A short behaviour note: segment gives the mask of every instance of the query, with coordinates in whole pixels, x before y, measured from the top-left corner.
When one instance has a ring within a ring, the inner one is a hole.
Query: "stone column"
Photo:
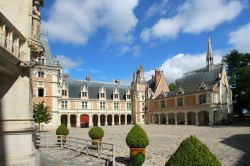
[[[92,127],[93,125],[93,121],[92,114],[88,114],[89,118],[89,127]]]
[[[119,118],[118,125],[121,125],[121,115],[119,113]]]
[[[125,125],[127,125],[127,114],[125,114]]]
[[[160,114],[158,114],[158,124],[161,124],[161,121]]]
[[[214,113],[215,112],[209,112],[209,126],[213,126],[214,124],[214,115],[213,117]]]
[[[97,126],[101,126],[101,116],[102,115],[98,114],[98,121]]]
[[[70,114],[68,114],[67,117],[67,128],[70,128],[71,127],[70,122]]]
[[[199,119],[198,112],[196,112],[196,125],[199,125]]]
[[[79,128],[81,127],[80,122],[80,115],[77,115],[76,118],[76,127]]]
[[[178,121],[177,117],[177,113],[175,113],[175,124],[176,126],[178,124],[177,119]]]
[[[167,126],[169,122],[168,121],[168,114],[164,115],[166,116],[166,124]]]
[[[112,114],[112,124],[110,125],[115,125],[114,122],[114,114]]]
[[[107,121],[107,114],[105,114],[105,125],[106,127],[108,122]]]
[[[188,113],[184,113],[185,118],[185,122],[184,122],[186,126],[188,124],[188,120],[187,117],[188,119],[187,114]]]

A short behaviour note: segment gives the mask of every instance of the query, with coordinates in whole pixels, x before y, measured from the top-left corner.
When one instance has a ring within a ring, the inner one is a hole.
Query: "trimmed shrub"
[[[127,135],[126,140],[127,145],[131,148],[144,148],[149,144],[149,140],[147,135],[143,128],[142,129],[139,125],[135,124],[137,125],[134,125],[132,129],[131,129]]]
[[[57,128],[56,133],[56,135],[68,135],[69,134],[69,130],[67,128],[64,124],[62,124]]]
[[[178,166],[189,165],[196,166],[201,165],[208,166],[219,166],[221,165],[219,161],[217,159],[210,151],[206,145],[201,142],[194,136],[189,136],[191,137],[186,138],[180,145],[176,151],[170,158],[166,163],[166,165],[164,166]]]
[[[132,166],[142,166],[143,162],[144,164],[145,159],[145,155],[143,153],[139,153],[139,154],[134,157],[133,157],[131,161],[132,161]]]
[[[94,139],[98,139],[103,137],[104,135],[104,130],[100,127],[92,127],[89,131],[88,133],[90,138]]]

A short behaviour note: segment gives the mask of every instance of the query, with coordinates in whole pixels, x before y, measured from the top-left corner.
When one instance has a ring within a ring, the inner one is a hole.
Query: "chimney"
[[[88,75],[86,75],[86,81],[90,81],[90,76]]]
[[[139,65],[139,67],[138,71],[140,72],[144,72],[144,67],[143,69],[142,65]]]
[[[68,74],[64,73],[63,76],[64,79],[66,79],[70,76]]]
[[[121,81],[117,79],[116,81],[115,79],[115,83],[120,84]]]
[[[157,86],[160,80],[161,76],[161,70],[159,69],[155,69],[155,88]]]

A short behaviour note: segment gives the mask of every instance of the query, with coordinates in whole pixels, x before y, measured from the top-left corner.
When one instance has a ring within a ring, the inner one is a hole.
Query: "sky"
[[[129,84],[132,79],[132,75],[137,69],[140,64],[144,67],[145,74],[144,75],[148,81],[154,73],[154,69],[158,68],[162,70],[168,83],[170,83],[181,77],[186,72],[200,68],[206,65],[205,57],[206,53],[208,36],[210,35],[211,39],[214,59],[214,63],[220,63],[223,56],[229,53],[233,48],[245,53],[250,51],[250,0],[45,0],[44,6],[41,10],[42,24],[43,33],[48,33],[48,37],[52,55],[58,58],[63,68],[64,73],[69,73],[69,78],[76,79],[85,79],[86,75],[90,76],[91,80],[109,82],[114,82],[117,78],[123,83]]]

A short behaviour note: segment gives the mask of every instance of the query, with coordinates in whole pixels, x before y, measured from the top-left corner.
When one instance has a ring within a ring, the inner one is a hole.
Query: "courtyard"
[[[206,144],[209,148],[217,157],[221,161],[222,165],[250,165],[250,129],[249,125],[240,124],[242,125],[228,126],[215,126],[211,127],[207,126],[178,125],[142,125],[149,137],[150,141],[149,145],[147,148],[145,166],[153,166],[151,165],[161,166],[165,165],[165,163],[178,147],[182,140],[190,135],[194,135],[198,137],[202,142]],[[118,126],[109,126],[103,127],[105,135],[102,141],[112,143],[116,145],[116,165],[128,165],[129,161],[129,149],[125,141],[126,136],[129,131],[132,127],[132,125],[122,125]],[[88,134],[89,128],[70,128],[70,135],[87,139],[89,139]],[[54,130],[50,132],[54,134]]]

